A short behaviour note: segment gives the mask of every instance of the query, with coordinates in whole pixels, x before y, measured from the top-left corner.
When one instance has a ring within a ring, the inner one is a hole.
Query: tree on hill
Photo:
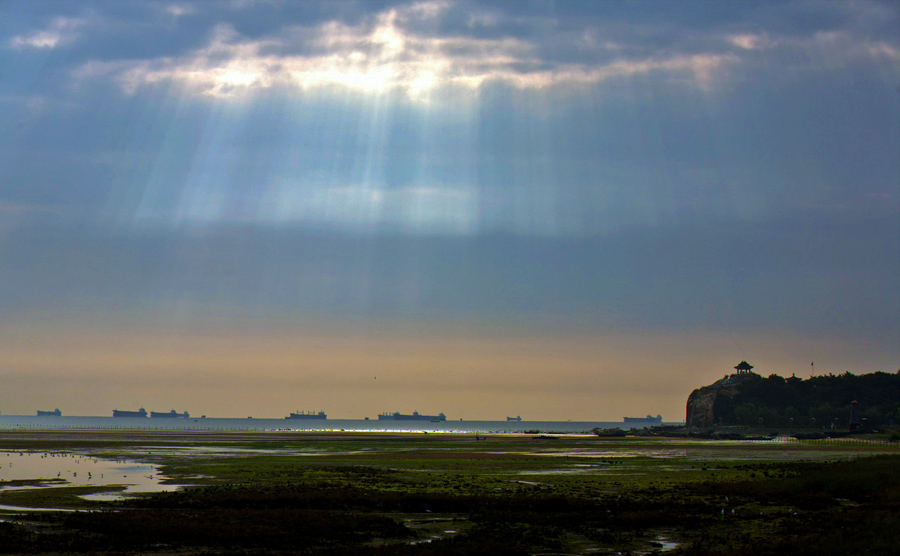
[[[786,379],[776,374],[765,377],[755,374],[747,378],[733,396],[718,396],[715,401],[714,412],[717,425],[757,425],[781,427],[814,428],[847,428],[851,404],[856,399],[859,403],[859,410],[866,428],[883,427],[900,421],[900,375],[881,372],[859,375],[846,372],[840,375],[826,375],[803,379],[792,377]]]

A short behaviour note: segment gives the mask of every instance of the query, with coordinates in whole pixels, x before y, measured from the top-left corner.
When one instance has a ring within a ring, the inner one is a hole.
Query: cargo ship
[[[507,416],[506,419],[506,421],[513,421],[518,422],[522,421],[522,420],[521,416],[511,417]]]
[[[113,410],[113,417],[117,417],[140,418],[147,417],[148,413],[144,408],[141,408],[137,411]]]
[[[402,414],[398,412],[390,413],[383,413],[378,416],[378,420],[416,421],[431,421],[433,422],[446,421],[446,417],[442,412],[437,415],[422,415],[415,411],[410,415],[406,414]]]
[[[51,411],[47,411],[37,410],[37,416],[55,416],[57,417],[61,416],[61,412],[58,408],[56,409]]]
[[[177,413],[174,409],[169,412],[162,412],[150,411],[150,418],[190,418],[189,412]]]
[[[301,411],[296,412],[291,412],[289,416],[284,419],[294,419],[307,420],[311,419],[316,420],[323,420],[327,419],[327,414],[323,411],[316,412],[308,411],[310,412]]]
[[[648,415],[645,417],[624,417],[623,419],[625,423],[633,423],[637,422],[644,423],[649,423],[662,424],[662,418],[660,414],[655,417]]]

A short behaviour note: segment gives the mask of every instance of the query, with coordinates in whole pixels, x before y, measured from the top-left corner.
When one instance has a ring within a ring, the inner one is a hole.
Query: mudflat
[[[55,457],[64,455],[151,471],[156,483],[176,490],[133,493],[128,482],[98,485],[57,477],[19,475],[7,482],[0,469],[0,507],[0,536],[1,553],[192,554],[633,554],[787,554],[888,553],[900,540],[900,446],[883,440],[805,441],[783,438],[749,441],[575,435],[367,433],[333,432],[16,430],[0,432],[0,466],[25,462],[25,454]]]

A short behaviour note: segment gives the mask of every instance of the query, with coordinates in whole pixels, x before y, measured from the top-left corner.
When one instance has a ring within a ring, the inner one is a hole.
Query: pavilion
[[[744,360],[742,360],[739,364],[734,367],[738,374],[750,373],[754,367]]]

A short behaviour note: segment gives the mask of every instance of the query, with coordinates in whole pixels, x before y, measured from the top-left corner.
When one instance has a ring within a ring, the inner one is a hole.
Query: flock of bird
[[[74,464],[81,464],[83,460],[87,460],[89,463],[100,464],[102,460],[74,454],[46,452],[40,455],[40,459],[53,458],[72,458]],[[72,478],[78,478],[78,471],[65,470],[67,476],[70,472]],[[87,471],[87,480],[90,481],[94,479],[94,475],[91,471]],[[63,470],[59,470],[56,475],[57,478],[63,479]],[[11,468],[15,465],[11,460],[6,467]],[[153,475],[149,475],[144,478],[152,480],[156,477]],[[25,457],[26,453],[19,451],[19,457]],[[100,472],[100,479],[105,479],[105,473]],[[7,458],[12,457],[14,453],[7,452]],[[116,460],[115,463],[127,463],[124,461]],[[121,478],[126,478],[129,476],[122,473]]]

